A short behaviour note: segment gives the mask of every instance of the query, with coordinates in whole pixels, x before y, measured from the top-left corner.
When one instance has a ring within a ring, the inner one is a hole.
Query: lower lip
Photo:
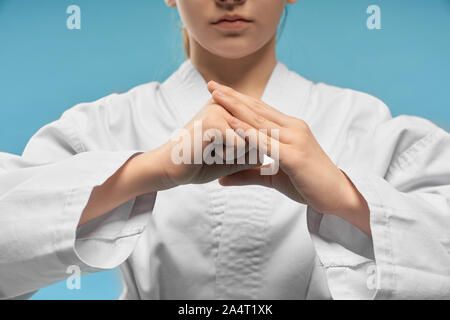
[[[220,29],[227,30],[241,30],[247,27],[251,22],[242,20],[238,20],[234,21],[221,21],[212,25],[216,26]]]

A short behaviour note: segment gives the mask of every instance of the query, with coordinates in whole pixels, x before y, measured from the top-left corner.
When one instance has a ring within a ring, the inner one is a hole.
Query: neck
[[[238,91],[253,97],[260,99],[264,91],[268,81],[277,63],[275,51],[275,37],[258,51],[248,56],[237,59],[229,59],[220,57],[211,53],[205,49],[194,40],[190,39],[191,57],[191,61],[203,77],[206,82],[213,80],[217,82],[228,86]]]

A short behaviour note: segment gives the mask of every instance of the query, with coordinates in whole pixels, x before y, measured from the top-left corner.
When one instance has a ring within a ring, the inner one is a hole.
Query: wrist
[[[344,171],[340,170],[345,178],[346,183],[344,185],[342,199],[342,204],[338,210],[333,214],[351,223],[360,229],[367,234],[370,235],[370,210],[368,206],[367,202],[363,196],[356,187]]]
[[[135,190],[136,196],[168,189],[176,186],[169,178],[167,175],[165,163],[166,159],[165,160],[159,147],[158,149],[139,154],[133,160],[135,183],[136,188]]]

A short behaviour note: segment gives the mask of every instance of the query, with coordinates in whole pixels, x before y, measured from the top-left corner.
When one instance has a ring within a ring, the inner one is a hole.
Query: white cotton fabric
[[[162,83],[153,82],[139,86],[123,94],[113,94],[95,102],[79,104],[65,112],[60,119],[42,128],[31,138],[22,156],[0,153],[0,299],[26,298],[41,288],[66,278],[68,265],[78,265],[86,274],[121,266],[124,286],[121,299],[385,299],[450,298],[450,134],[424,118],[405,115],[392,118],[388,108],[378,99],[363,93],[306,80],[278,61],[261,100],[285,113],[305,120],[322,147],[335,164],[345,172],[370,205],[372,239],[339,217],[322,215],[305,205],[293,201],[274,190],[258,186],[222,187],[216,181],[201,185],[186,185],[133,199],[105,215],[77,229],[78,221],[93,188],[101,184],[135,154],[154,149],[167,141],[175,130],[184,126],[210,98],[205,81],[188,59],[169,79]]]

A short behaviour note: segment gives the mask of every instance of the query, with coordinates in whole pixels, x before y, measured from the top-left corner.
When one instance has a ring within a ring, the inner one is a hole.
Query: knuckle
[[[228,87],[224,87],[221,89],[224,93],[228,94],[232,94],[233,92],[234,91],[230,88]]]
[[[212,104],[214,105],[210,105],[207,111],[206,116],[209,119],[215,119],[221,117],[221,116],[223,112],[223,108],[220,106],[216,104]]]
[[[255,115],[254,119],[255,123],[259,124],[263,124],[265,122],[265,118],[260,115]]]
[[[203,119],[204,124],[206,127],[210,127],[215,123],[217,122],[218,118],[216,114],[214,113],[207,113]]]
[[[296,149],[292,151],[297,151],[304,152],[308,146],[308,144],[307,137],[304,135],[300,133],[299,135],[298,131],[296,135],[292,137],[291,142],[292,146]]]
[[[300,129],[305,130],[309,129],[309,127],[306,122],[302,119],[300,119],[296,118],[296,123],[297,125]]]
[[[260,100],[254,99],[256,100],[253,100],[255,106],[259,109],[267,109],[265,110],[269,109],[268,105],[262,101]]]
[[[210,105],[209,112],[213,113],[217,113],[221,111],[222,109],[222,107],[216,103],[214,103]]]

